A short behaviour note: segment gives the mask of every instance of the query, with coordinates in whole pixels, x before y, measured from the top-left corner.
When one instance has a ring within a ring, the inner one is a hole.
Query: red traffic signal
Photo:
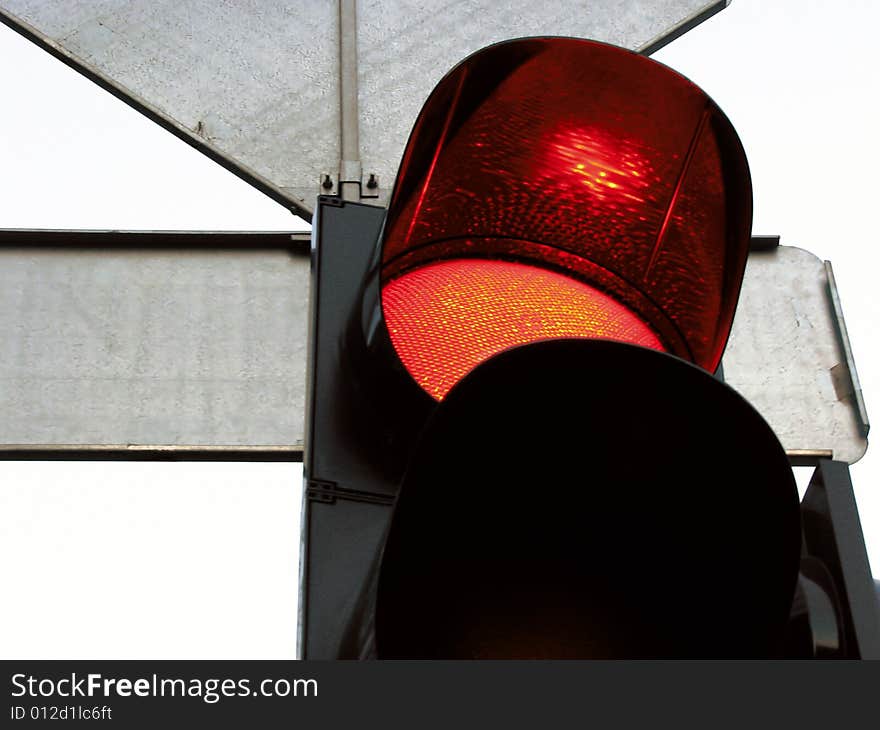
[[[475,53],[447,74],[427,100],[406,148],[386,220],[381,258],[383,313],[393,345],[411,376],[438,400],[470,369],[506,348],[550,337],[610,338],[671,352],[713,372],[717,368],[729,333],[748,250],[751,220],[751,187],[745,155],[731,123],[703,91],[679,74],[641,55],[597,42],[564,38],[534,38],[501,43]]]
[[[535,38],[501,43],[478,52],[453,69],[430,95],[408,142],[388,211],[322,198],[315,224],[311,406],[306,445],[302,639],[305,658],[774,656],[783,652],[799,564],[800,526],[797,492],[785,453],[768,425],[741,397],[714,376],[729,333],[750,242],[751,192],[746,156],[728,119],[700,89],[665,66],[619,48],[571,38]]]

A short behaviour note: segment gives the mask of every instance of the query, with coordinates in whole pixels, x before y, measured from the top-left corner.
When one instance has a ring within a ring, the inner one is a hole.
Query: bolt
[[[367,188],[372,190],[378,188],[378,180],[375,174],[371,173],[366,184]]]
[[[322,188],[326,190],[331,190],[333,187],[333,182],[329,174],[325,174],[322,183]]]

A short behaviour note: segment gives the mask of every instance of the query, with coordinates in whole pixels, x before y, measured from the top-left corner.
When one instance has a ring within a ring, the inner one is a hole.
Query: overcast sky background
[[[0,658],[291,658],[294,651],[301,469],[291,464],[37,463],[0,462],[0,580],[6,597],[0,606]],[[874,33],[880,25],[879,3],[736,0],[729,8],[655,55],[702,86],[724,109],[739,132],[750,160],[755,196],[754,233],[782,235],[782,244],[804,248],[833,263],[870,417],[880,413],[880,353],[874,324],[879,321],[877,209],[880,113]],[[7,28],[0,28],[0,228],[303,230],[304,222]],[[880,458],[870,452],[851,470],[873,565],[880,570]]]

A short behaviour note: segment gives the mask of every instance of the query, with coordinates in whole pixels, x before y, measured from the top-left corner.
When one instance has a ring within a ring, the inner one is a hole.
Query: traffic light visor
[[[671,352],[713,372],[717,368],[730,329],[748,250],[751,220],[751,188],[745,155],[731,123],[702,90],[674,71],[646,57],[606,44],[567,38],[531,38],[497,44],[476,53],[454,68],[434,89],[416,123],[405,152],[387,215],[382,251],[382,307],[391,340],[404,366],[421,386],[438,400],[470,369],[505,348],[555,336],[617,339]],[[459,346],[449,361],[441,342],[466,343],[478,339],[481,347]],[[561,325],[545,327],[549,317]]]

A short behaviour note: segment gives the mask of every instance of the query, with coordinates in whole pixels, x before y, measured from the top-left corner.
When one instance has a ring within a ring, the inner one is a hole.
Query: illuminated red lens
[[[714,372],[720,362],[733,318],[750,242],[751,190],[745,154],[729,121],[700,88],[665,66],[624,49],[579,39],[533,38],[506,42],[483,49],[462,62],[441,81],[426,103],[407,145],[389,206],[382,243],[381,274],[385,314],[397,352],[414,377],[436,396],[465,371],[498,349],[544,336],[608,336],[658,347]],[[466,322],[448,326],[450,312],[466,312]],[[490,271],[486,260],[518,261],[525,269],[502,263]],[[488,322],[503,323],[484,333],[477,329]],[[532,330],[521,326],[522,319],[541,322]]]
[[[455,259],[429,264],[408,272],[389,282],[382,291],[385,319],[393,345],[405,367],[426,392],[439,400],[476,365],[508,348],[544,339],[573,337],[602,338],[628,342],[659,350],[665,349],[652,329],[628,309],[597,289],[554,271],[512,262],[475,259]]]

